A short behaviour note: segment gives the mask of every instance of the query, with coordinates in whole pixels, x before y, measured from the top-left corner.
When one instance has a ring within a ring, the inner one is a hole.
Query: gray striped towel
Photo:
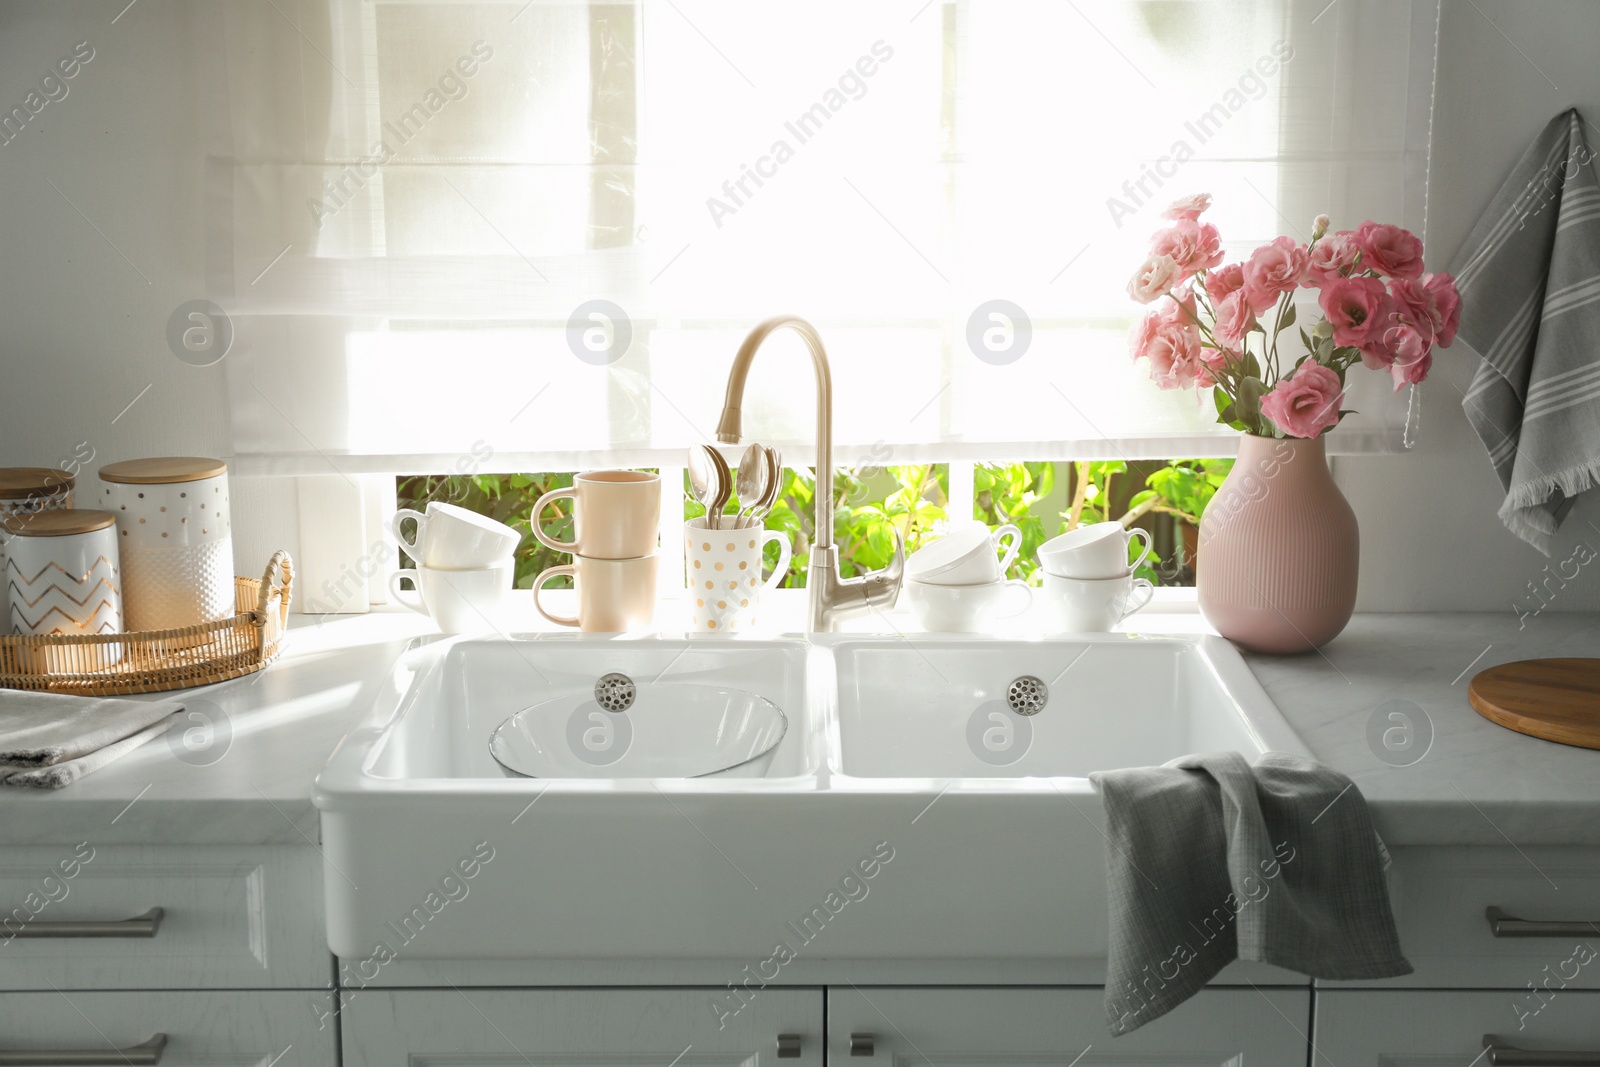
[[[1507,494],[1498,516],[1511,531],[1549,556],[1552,537],[1578,495],[1600,483],[1600,188],[1580,113],[1574,108],[1552,119],[1526,152],[1474,228],[1453,266],[1462,306],[1459,336],[1484,359],[1463,401],[1465,413],[1484,444]]]

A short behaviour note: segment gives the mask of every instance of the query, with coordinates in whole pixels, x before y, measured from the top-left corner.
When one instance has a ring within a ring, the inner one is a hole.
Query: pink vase
[[[1355,607],[1359,560],[1359,532],[1355,514],[1334,481],[1327,465],[1324,439],[1276,439],[1245,434],[1240,441],[1237,463],[1202,514],[1196,565],[1199,606],[1206,619],[1223,636],[1248,649],[1268,653],[1305,653],[1329,641],[1342,631]]]

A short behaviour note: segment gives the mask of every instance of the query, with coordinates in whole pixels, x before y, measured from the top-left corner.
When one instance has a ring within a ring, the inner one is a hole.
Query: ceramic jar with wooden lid
[[[174,457],[126,461],[100,468],[100,493],[97,503],[115,515],[124,577],[125,616],[129,630],[149,630],[191,626],[235,615],[234,573],[226,463],[212,458]]]
[[[16,634],[112,634],[122,631],[122,604],[116,517],[108,511],[63,509],[19,514],[0,521],[8,547],[4,576],[10,593],[9,629]]]
[[[37,467],[0,468],[0,522],[13,516],[72,507],[75,476],[67,471],[55,468]],[[5,537],[0,536],[0,631],[9,625],[7,583],[3,578],[5,566]]]

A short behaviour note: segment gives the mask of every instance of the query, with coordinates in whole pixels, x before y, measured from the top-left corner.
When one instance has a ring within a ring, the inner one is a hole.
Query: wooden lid
[[[111,512],[89,509],[58,509],[13,516],[0,523],[8,534],[16,536],[42,537],[65,536],[88,533],[112,527],[115,523],[115,517]]]
[[[0,468],[0,499],[24,499],[54,495],[70,489],[75,485],[75,474],[57,468],[37,467],[17,467],[13,468]]]
[[[1517,661],[1486,669],[1475,676],[1469,686],[1469,700],[1477,713],[1501,726],[1539,738],[1573,746],[1600,749],[1600,659],[1578,658],[1554,658]]]
[[[97,472],[101,481],[122,484],[165,484],[197,481],[227,474],[226,462],[217,459],[196,457],[165,457],[123,461],[104,466]]]

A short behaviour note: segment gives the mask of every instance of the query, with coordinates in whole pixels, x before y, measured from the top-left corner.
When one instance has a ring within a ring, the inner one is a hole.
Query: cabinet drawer
[[[7,1062],[26,1063],[29,1053],[78,1053],[70,1062],[77,1064],[103,1063],[110,1067],[213,1067],[220,1064],[284,1067],[337,1067],[334,1027],[318,1028],[319,1014],[313,1001],[329,997],[325,992],[51,992],[47,993],[0,993],[0,1052]],[[64,1062],[58,1057],[41,1057],[36,1062]]]
[[[1455,992],[1327,990],[1316,993],[1315,1067],[1426,1067],[1513,1062],[1523,1064],[1600,1063],[1600,993],[1565,991],[1537,998],[1525,991]],[[1505,1054],[1492,1058],[1484,1048],[1484,1035],[1492,1035],[1497,1046],[1536,1052],[1587,1053],[1587,1058],[1529,1058]]]
[[[1077,988],[933,988],[835,987],[829,989],[829,1063],[891,1066],[905,1064],[984,1064],[992,1067],[1056,1065],[1181,1064],[1185,1067],[1232,1067],[1258,1065],[1305,1064],[1311,993],[1308,989],[1205,989],[1166,1015],[1116,1039],[1108,1033],[1102,990]]]
[[[323,929],[320,859],[314,849],[290,847],[106,847],[89,845],[0,848],[0,989],[325,988],[331,984],[332,966]]]
[[[741,1003],[727,987],[636,990],[535,990],[467,989],[389,991],[345,990],[340,1016],[344,1067],[413,1067],[418,1064],[599,1065],[606,1067],[752,1067],[779,1061],[798,1067],[821,1067],[823,1060],[823,996],[817,989],[762,989]]]
[[[1318,982],[1321,987],[1525,988],[1529,984],[1576,989],[1600,989],[1600,959],[1584,963],[1579,922],[1596,924],[1586,939],[1600,949],[1600,858],[1593,850],[1457,848],[1395,849],[1390,885],[1403,949],[1417,971],[1408,977],[1377,982]],[[1566,920],[1566,927],[1521,929],[1502,923],[1502,936],[1495,936],[1485,912],[1493,906],[1520,920]],[[1516,932],[1535,932],[1542,936],[1503,936]]]

